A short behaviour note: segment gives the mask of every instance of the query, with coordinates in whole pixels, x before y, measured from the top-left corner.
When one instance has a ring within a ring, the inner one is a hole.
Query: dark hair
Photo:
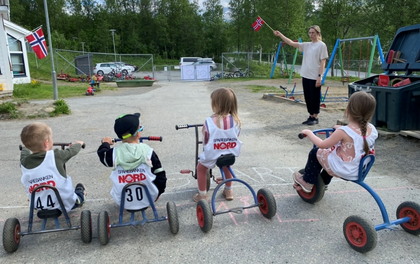
[[[374,97],[370,94],[363,91],[359,91],[352,94],[349,99],[346,111],[347,117],[353,121],[359,124],[364,141],[364,145],[363,148],[367,156],[369,152],[369,147],[366,138],[367,128],[368,122],[370,122],[372,118],[376,108],[376,101]]]

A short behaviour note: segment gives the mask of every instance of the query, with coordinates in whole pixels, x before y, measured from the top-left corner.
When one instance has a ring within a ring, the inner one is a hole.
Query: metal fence
[[[78,76],[83,75],[92,76],[94,67],[97,63],[110,62],[124,62],[124,63],[136,66],[137,68],[133,75],[139,76],[144,75],[154,76],[153,54],[120,54],[104,53],[88,52],[68,50],[58,49],[54,49],[54,61],[56,72],[66,74]]]

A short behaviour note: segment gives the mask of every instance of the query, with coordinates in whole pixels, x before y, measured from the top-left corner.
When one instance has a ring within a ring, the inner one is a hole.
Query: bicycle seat
[[[42,219],[53,218],[61,216],[62,213],[61,210],[57,209],[52,209],[54,210],[41,210],[37,212],[37,214],[38,218]]]
[[[358,180],[354,181],[357,182],[363,182],[367,175],[370,169],[374,163],[375,161],[375,156],[371,154],[368,155],[363,157],[360,162],[359,169]]]
[[[126,211],[131,213],[141,211],[147,210],[146,209],[150,206],[146,206],[148,207],[144,207],[139,209],[126,209]]]
[[[235,162],[235,156],[232,154],[226,154],[228,155],[223,155],[218,158],[216,162],[216,165],[220,168],[227,166],[230,166],[234,164]]]

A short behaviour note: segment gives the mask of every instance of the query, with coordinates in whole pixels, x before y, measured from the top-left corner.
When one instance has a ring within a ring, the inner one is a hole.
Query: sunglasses
[[[133,136],[134,136],[139,132],[143,131],[144,127],[145,126],[140,126],[138,130]]]
[[[135,135],[128,134],[122,137],[122,139],[123,139],[130,138],[128,137],[134,136],[139,132],[143,131],[144,127],[145,126],[140,126],[137,132],[135,133],[133,134]]]

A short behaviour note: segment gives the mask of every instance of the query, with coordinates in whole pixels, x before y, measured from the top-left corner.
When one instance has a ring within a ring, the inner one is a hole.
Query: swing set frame
[[[282,54],[285,66],[285,69],[289,76],[289,78],[288,83],[290,84],[293,76],[294,68],[298,54],[298,50],[296,47],[295,52],[293,59],[293,61],[290,72],[288,70],[286,56],[283,46],[287,45],[284,41],[284,43],[280,41],[279,44],[275,59],[270,76],[270,80],[273,76],[274,72],[276,68],[277,60],[280,53],[281,51],[282,53]],[[300,37],[298,40],[293,40],[296,42],[302,43],[302,41]]]
[[[342,39],[337,39],[336,43],[333,50],[332,54],[325,72],[324,76],[327,74],[330,68],[337,51],[338,49],[338,53],[341,66],[341,77],[342,83],[349,82],[349,64],[351,53],[351,43],[354,41],[360,41],[361,45],[363,40],[373,41],[372,48],[371,53],[370,51],[369,62],[366,77],[367,78],[370,76],[372,67],[373,59],[375,54],[376,46],[378,47],[378,50],[381,61],[383,64],[385,62],[383,54],[382,49],[378,35],[363,37],[358,38]],[[349,53],[348,66],[347,76],[344,76],[343,54],[343,50],[345,50],[345,45],[346,41],[350,43],[349,49]],[[360,44],[359,61],[361,60],[361,46]],[[359,66],[359,79],[360,77],[360,64]],[[369,44],[368,46],[368,55],[369,53]],[[342,46],[344,47],[342,51]]]

